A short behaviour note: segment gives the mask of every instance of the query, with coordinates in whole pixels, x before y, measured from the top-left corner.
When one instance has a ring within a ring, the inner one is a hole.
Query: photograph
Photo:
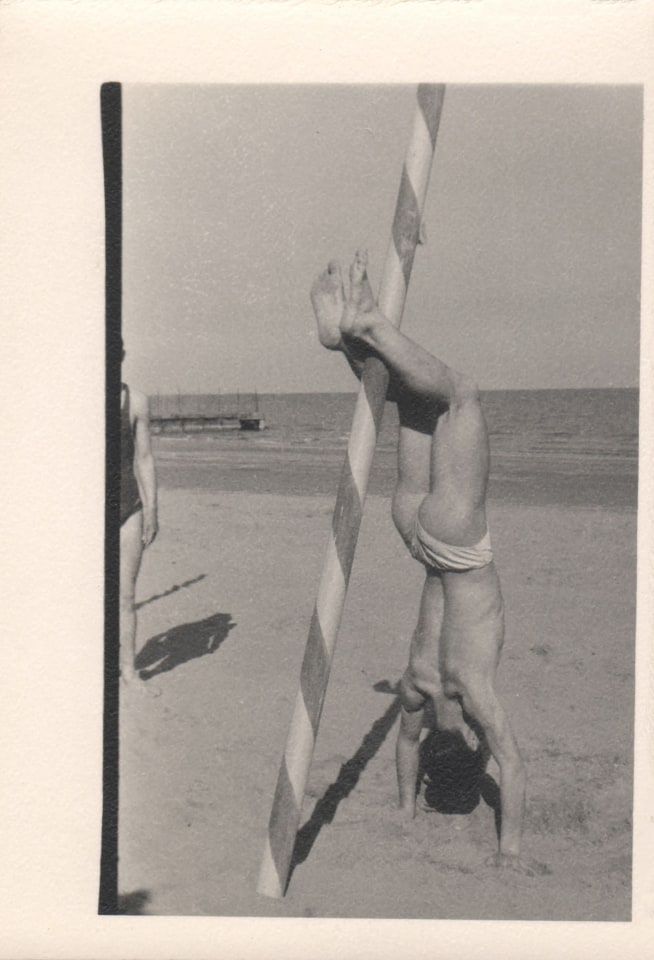
[[[1,960],[430,960],[546,960],[644,957],[654,935],[653,544],[654,166],[652,0],[469,0],[132,0],[128,3],[19,0],[2,5],[0,191],[5,396],[2,631],[6,638],[0,715]]]
[[[120,135],[120,195],[109,194],[108,218],[122,212],[121,310],[108,317],[108,339],[121,351],[107,395],[120,401],[120,584],[109,592],[119,615],[119,700],[116,767],[104,789],[118,792],[116,913],[173,915],[627,921],[631,914],[643,92],[638,85],[527,84],[311,85],[112,84],[104,87],[104,129]]]

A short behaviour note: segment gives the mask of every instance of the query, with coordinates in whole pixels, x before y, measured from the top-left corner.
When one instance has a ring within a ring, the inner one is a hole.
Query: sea
[[[633,511],[637,510],[639,393],[636,388],[486,391],[481,395],[492,449],[489,499],[529,504],[558,504]],[[152,396],[152,415],[175,412],[190,416],[224,416],[257,411],[265,417],[265,430],[251,433],[237,429],[155,436],[153,442],[160,484],[166,487],[297,495],[328,495],[336,492],[351,427],[356,398],[354,393],[294,393],[251,396],[219,395]],[[391,495],[396,479],[397,409],[387,403],[367,491],[372,495]]]

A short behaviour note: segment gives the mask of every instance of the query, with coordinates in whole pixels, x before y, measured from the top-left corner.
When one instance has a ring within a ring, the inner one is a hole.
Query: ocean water
[[[492,461],[489,497],[527,503],[561,503],[632,510],[636,508],[638,457],[638,391],[634,389],[572,389],[568,390],[488,391],[481,396],[489,431]],[[262,433],[234,431],[155,437],[155,451],[162,485],[294,494],[335,493],[352,422],[356,394],[317,394],[260,395],[257,406],[268,424]],[[152,414],[177,411],[187,415],[241,413],[255,409],[253,396],[192,396],[151,398]],[[396,481],[397,410],[387,403],[369,485],[369,493],[390,494]]]

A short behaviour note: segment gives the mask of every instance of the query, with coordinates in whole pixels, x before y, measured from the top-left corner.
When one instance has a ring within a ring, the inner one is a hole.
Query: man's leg
[[[400,330],[391,324],[378,308],[367,277],[367,255],[358,251],[350,271],[350,294],[345,302],[340,327],[341,341],[347,345],[351,341],[360,341],[382,358],[391,373],[396,374],[407,397],[419,398],[432,403],[447,404],[454,395],[459,384],[464,378],[403,334]]]

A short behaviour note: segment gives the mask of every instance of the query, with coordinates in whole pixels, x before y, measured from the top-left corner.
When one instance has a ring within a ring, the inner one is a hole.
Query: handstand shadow
[[[147,605],[160,599],[162,599],[178,591],[189,587],[206,578],[207,574],[201,574],[196,577],[183,582],[180,584],[176,584],[159,594],[154,595],[145,600],[135,604],[135,610],[138,610]]]
[[[180,625],[149,639],[136,657],[135,665],[144,681],[160,673],[167,672],[188,661],[205,655],[214,653],[226,638],[230,630],[236,625],[232,620],[231,615],[226,613],[218,613],[202,620]]]
[[[493,810],[496,828],[499,837],[500,819],[500,793],[496,781],[485,771],[491,754],[482,739],[477,750],[471,751],[458,734],[432,729],[420,744],[420,762],[417,789],[424,783],[425,787],[423,797],[426,807],[442,814],[466,815],[472,812],[482,800]]]
[[[383,715],[377,719],[363,739],[355,754],[341,766],[337,779],[329,786],[317,803],[310,818],[297,833],[289,870],[287,884],[290,883],[294,868],[306,860],[323,826],[332,822],[339,805],[355,788],[364,769],[380,748],[396,720],[400,709],[399,697],[395,697]]]

